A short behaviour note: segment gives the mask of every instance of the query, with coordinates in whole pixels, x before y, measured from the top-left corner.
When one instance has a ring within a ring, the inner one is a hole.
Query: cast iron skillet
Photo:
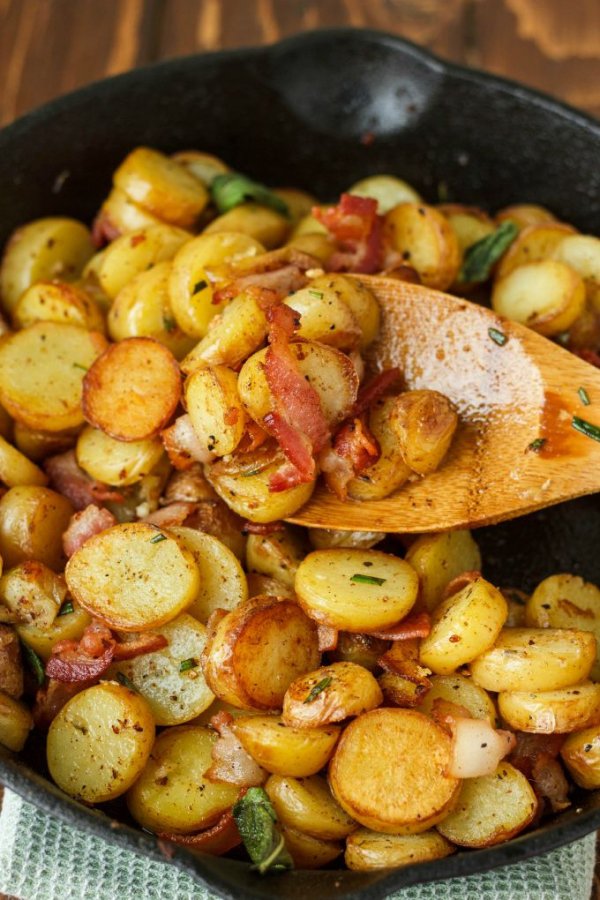
[[[514,201],[541,202],[584,232],[600,233],[600,124],[547,97],[501,79],[449,65],[406,42],[373,31],[337,30],[302,35],[268,48],[238,50],[174,60],[98,83],[48,104],[0,132],[0,242],[18,225],[41,215],[69,214],[89,221],[108,190],[112,170],[133,146],[144,143],[168,151],[193,147],[218,154],[235,167],[271,184],[292,184],[311,190],[323,199],[332,198],[358,178],[385,171],[403,176],[434,202],[442,189],[450,199],[495,209]],[[197,858],[177,849],[173,862],[191,873],[200,883],[226,898],[272,898],[325,900],[335,897],[377,899],[403,886],[482,871],[555,848],[600,827],[600,791],[576,798],[572,808],[541,828],[496,848],[460,853],[446,859],[389,872],[359,873],[347,871],[294,872],[260,879],[244,863],[208,857]],[[600,584],[600,502],[590,497],[499,527],[477,532],[490,580],[527,589],[551,572],[572,571]],[[163,857],[153,838],[126,826],[111,828],[108,816],[71,801],[29,766],[6,753],[0,757],[0,781],[42,809],[115,843],[159,860]]]

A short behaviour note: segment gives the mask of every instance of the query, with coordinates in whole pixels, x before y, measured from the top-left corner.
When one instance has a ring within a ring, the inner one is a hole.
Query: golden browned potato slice
[[[361,666],[351,662],[338,662],[322,667],[298,678],[290,685],[283,700],[283,720],[286,725],[297,728],[316,728],[346,719],[352,716],[357,716],[380,705],[383,699],[381,690],[374,676]]]
[[[515,267],[495,282],[492,294],[492,308],[500,315],[525,325],[546,336],[552,336],[567,330],[583,312],[585,303],[585,285],[580,275],[564,263],[551,259],[544,259]]]
[[[36,624],[16,625],[16,630],[21,640],[38,654],[45,663],[52,655],[52,649],[57,642],[65,640],[79,641],[86,627],[91,624],[91,617],[79,604],[73,603],[73,612],[64,612],[56,616],[51,626],[43,629]]]
[[[445,857],[455,852],[455,847],[435,830],[409,835],[383,834],[361,828],[348,836],[346,844],[345,861],[348,868],[352,870],[365,871],[387,868],[396,868]]]
[[[113,627],[126,631],[138,631],[156,628],[172,620],[193,601],[198,592],[199,574],[192,555],[181,540],[149,524],[139,522],[116,525],[90,538],[70,559],[66,571],[67,585],[74,598],[87,610]]]
[[[505,722],[514,730],[544,734],[558,734],[576,731],[600,724],[600,685],[592,682],[584,682],[572,687],[559,690],[541,691],[501,692],[498,696],[499,711]]]
[[[8,412],[17,420],[29,428],[55,432],[83,425],[82,398],[82,385],[85,374],[107,346],[105,338],[97,332],[88,332],[76,325],[51,322],[38,322],[4,340],[0,348],[0,400]]]
[[[388,397],[376,402],[369,412],[369,428],[379,445],[380,456],[376,463],[363,470],[359,476],[353,478],[348,485],[348,493],[351,498],[357,500],[375,500],[384,498],[402,486],[413,472],[404,460],[397,436],[390,426],[390,419],[396,402],[394,397]]]
[[[600,788],[600,724],[569,735],[563,744],[560,752],[562,759],[574,780],[579,786],[589,790]]]
[[[15,231],[6,246],[0,270],[0,292],[5,310],[11,313],[23,293],[34,283],[56,278],[72,281],[78,277],[87,261],[92,257],[94,250],[89,230],[81,223],[73,219],[61,217],[49,217],[33,221]]]
[[[30,731],[33,727],[33,721],[31,713],[25,704],[13,698],[3,691],[0,691],[0,744],[15,752],[19,752],[23,749]]]
[[[456,236],[462,254],[471,246],[494,232],[495,228],[493,220],[482,210],[476,207],[448,203],[438,206],[439,211],[446,217]]]
[[[437,827],[439,832],[451,842],[460,846],[475,847],[487,847],[509,840],[525,828],[535,816],[538,803],[535,793],[524,775],[508,763],[502,762],[493,774],[465,780],[455,809]]]
[[[547,691],[558,690],[576,685],[588,677],[596,657],[596,642],[594,636],[588,632],[571,629],[505,628],[500,633],[494,645],[470,664],[471,675],[476,683],[487,690],[498,692],[505,691]]]
[[[230,171],[230,167],[219,158],[214,155],[194,150],[188,150],[186,151],[180,151],[172,154],[172,159],[186,169],[207,187],[209,187],[212,181],[217,175],[226,173]]]
[[[451,225],[443,214],[433,207],[420,203],[402,203],[392,208],[386,215],[384,227],[386,237],[391,249],[397,252],[405,263],[413,267],[418,273],[423,283],[429,287],[445,291],[455,280],[459,270],[461,259],[459,244]]]
[[[360,348],[364,349],[376,338],[379,332],[381,314],[378,302],[370,289],[355,279],[342,274],[334,273],[326,273],[311,280],[310,289],[315,291],[332,292],[349,307],[352,314],[358,323],[361,333]]]
[[[317,550],[323,550],[339,548],[362,549],[370,549],[385,538],[385,532],[344,531],[320,528],[311,528],[309,531],[309,540],[313,548]]]
[[[113,177],[115,187],[123,191],[127,197],[163,221],[184,228],[192,227],[209,200],[209,196],[203,184],[182,165],[156,150],[144,147],[138,147],[129,154],[115,172]]]
[[[416,539],[407,550],[406,559],[418,573],[420,582],[420,596],[428,611],[432,611],[442,599],[446,587],[455,578],[463,572],[480,570],[482,564],[480,551],[468,530],[459,530],[447,533],[424,535]]]
[[[555,249],[567,235],[574,234],[575,230],[572,226],[555,221],[547,221],[524,227],[517,238],[503,256],[498,266],[496,274],[498,278],[502,278],[519,266],[552,258]]]
[[[325,267],[336,248],[333,241],[327,233],[324,231],[320,233],[310,233],[294,234],[284,246],[305,252],[314,257]],[[314,219],[310,215],[308,219]]]
[[[332,346],[342,350],[350,350],[362,342],[363,336],[359,325],[348,304],[331,288],[315,288],[310,286],[297,291],[283,301],[300,315],[300,325],[296,332],[298,337]]]
[[[544,207],[533,204],[516,204],[504,208],[497,213],[495,218],[498,223],[505,221],[511,221],[520,229],[530,226],[542,224],[556,221],[555,216],[548,210]]]
[[[320,658],[316,626],[293,601],[269,597],[257,597],[240,604],[217,623],[205,652],[203,667],[208,684],[218,697],[235,706],[251,709],[280,709],[286,691],[295,678],[315,668]]]
[[[35,486],[19,486],[10,489],[0,500],[0,554],[4,561],[4,565],[8,567],[14,566],[26,560],[36,560],[57,572],[63,569],[66,559],[62,544],[62,536],[68,525],[74,510],[67,498],[48,488]]]
[[[301,484],[280,492],[271,492],[270,481],[275,472],[287,462],[286,458],[274,441],[268,441],[253,452],[231,456],[206,466],[205,473],[208,480],[222,500],[238,515],[253,522],[264,523],[280,520],[289,517],[308,501],[314,489],[316,481]]]
[[[224,232],[235,232],[246,235],[259,242],[267,249],[273,249],[283,244],[289,232],[290,223],[284,216],[274,210],[258,204],[248,202],[235,207],[214,219],[204,230],[203,234],[208,235]]]
[[[66,595],[65,579],[35,559],[21,563],[5,572],[0,579],[0,602],[14,614],[19,624],[32,624],[43,630],[50,628],[55,620]]]
[[[457,673],[447,675],[433,675],[430,680],[430,688],[424,696],[418,707],[420,711],[429,715],[433,712],[435,701],[440,700],[464,707],[472,718],[487,720],[495,728],[497,723],[497,715],[493,700],[485,690],[473,682],[473,680]]]
[[[152,225],[161,224],[161,219],[156,216],[128,197],[124,191],[118,188],[113,188],[102,204],[94,223],[94,231],[100,228],[103,235],[113,239],[118,236]]]
[[[195,370],[187,379],[185,385],[185,403],[195,434],[209,453],[214,453],[220,457],[230,454],[236,449],[244,433],[246,421],[246,415],[238,393],[238,376],[233,370],[223,366],[209,366]]]
[[[286,847],[292,858],[295,868],[300,869],[320,869],[341,855],[344,846],[338,841],[324,841],[292,828],[282,826],[281,831]]]
[[[182,369],[185,374],[190,374],[206,365],[225,365],[235,369],[264,343],[267,332],[267,322],[266,317],[255,296],[250,293],[241,293],[224,308],[220,315],[212,320],[209,331],[186,356],[182,363]]]
[[[312,729],[288,727],[279,716],[270,716],[239,717],[233,727],[236,735],[244,747],[261,767],[272,773],[297,777],[303,777],[316,774],[328,763],[340,733],[340,728],[334,725]]]
[[[89,370],[83,382],[83,411],[88,422],[118,440],[127,441],[140,441],[157,435],[166,425],[174,414],[181,395],[181,381],[178,365],[171,352],[159,342],[149,338],[131,338],[109,347]]]
[[[322,776],[316,775],[306,778],[285,777],[280,775],[272,775],[268,780],[265,787],[279,820],[285,826],[293,828],[323,840],[336,840],[344,838],[357,828],[357,824],[338,804],[333,797],[326,781]]]
[[[383,215],[399,204],[406,203],[421,203],[421,196],[407,182],[394,176],[382,174],[369,176],[356,182],[349,188],[348,193],[359,196],[375,199],[378,204],[378,213]]]
[[[413,710],[385,708],[365,713],[348,726],[340,739],[329,768],[329,779],[334,796],[349,815],[368,828],[388,834],[411,834],[425,831],[445,817],[454,805],[460,784],[459,779],[447,774],[452,756],[451,738],[448,733],[423,714]]]
[[[0,436],[0,481],[9,488],[21,485],[45,485],[48,480],[44,472],[11,444]]]
[[[407,615],[416,601],[419,588],[418,576],[410,564],[395,556],[374,550],[332,549],[311,552],[298,566],[295,581],[295,589],[299,602],[308,615],[319,623],[341,630],[360,633],[381,630],[399,622]]]
[[[139,694],[115,683],[107,682],[89,688],[73,697],[61,710],[51,724],[47,741],[47,761],[52,778],[67,794],[88,803],[104,802],[116,798],[128,790],[144,769],[151,751],[155,733],[154,722],[147,703]]]
[[[597,652],[596,660],[590,674],[591,680],[600,681],[600,589],[590,582],[586,582],[578,576],[567,574],[557,574],[544,579],[537,587],[527,602],[525,608],[525,625],[534,627],[567,628],[576,628],[583,631],[590,631],[596,636]]]
[[[192,833],[205,828],[214,823],[224,811],[231,807],[238,797],[240,789],[230,784],[212,782],[204,776],[212,763],[212,748],[218,736],[207,728],[192,726],[183,726],[163,731],[156,740],[148,764],[128,794],[127,803],[132,816],[142,827],[155,832],[166,831],[178,833]]]
[[[420,651],[420,661],[437,674],[448,675],[466,663],[471,662],[493,646],[505,622],[508,612],[506,601],[500,591],[484,579],[479,577],[443,602],[434,610],[430,634],[422,640]]]
[[[187,527],[170,528],[170,533],[178,537],[193,556],[200,575],[198,592],[194,600],[186,611],[205,625],[216,609],[232,610],[248,598],[248,587],[245,574],[240,563],[232,550],[220,540],[212,535]]]
[[[249,572],[254,572],[269,576],[286,585],[293,588],[296,574],[299,566],[306,555],[305,537],[300,530],[289,526],[282,526],[282,530],[265,535],[251,534],[248,538],[246,553],[246,567]]]
[[[148,438],[143,440],[126,442],[117,440],[99,429],[86,426],[78,437],[76,448],[77,461],[81,468],[94,479],[107,484],[117,486],[127,486],[137,482],[154,470],[164,456],[164,447],[159,438]]]
[[[379,659],[389,647],[389,642],[366,634],[351,633],[342,631],[338,635],[337,645],[335,650],[329,652],[329,658],[335,662],[353,662],[372,672],[377,668]]]
[[[14,422],[14,442],[18,449],[30,459],[37,462],[44,460],[48,456],[59,454],[73,447],[76,441],[79,427],[61,432],[51,432],[35,429],[31,429],[18,422]]]
[[[429,474],[439,468],[448,451],[458,424],[458,416],[452,403],[448,398],[436,391],[420,390],[405,392],[396,398],[391,414],[389,423],[399,442],[401,452],[407,465],[415,472],[421,475]]]
[[[199,715],[213,703],[214,695],[206,684],[200,664],[201,657],[206,643],[207,633],[205,626],[188,614],[182,614],[173,621],[159,629],[157,633],[164,636],[168,642],[167,646],[159,650],[114,663],[107,676],[118,681],[118,673],[127,676],[135,689],[147,700],[156,725],[176,725],[185,723]]]
[[[310,214],[312,207],[318,204],[318,200],[311,194],[305,191],[292,187],[283,187],[273,189],[273,193],[286,203],[288,210],[289,219],[293,225],[306,215]]]
[[[586,287],[586,295],[591,306],[596,311],[600,310],[600,239],[594,236],[586,235],[567,235],[554,249],[553,258],[566,264],[576,271],[583,279]]]
[[[105,332],[105,325],[102,313],[97,305],[82,288],[76,285],[58,281],[35,282],[21,297],[13,312],[13,320],[15,327],[21,329],[40,321],[50,321],[75,324],[90,331]]]

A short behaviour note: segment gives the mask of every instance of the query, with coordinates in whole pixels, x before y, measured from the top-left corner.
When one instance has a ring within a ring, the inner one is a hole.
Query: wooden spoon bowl
[[[340,501],[323,486],[319,486],[311,499],[290,521],[308,526],[332,529],[395,532],[428,532],[495,523],[600,489],[600,442],[575,430],[574,416],[600,427],[600,371],[532,330],[496,315],[493,311],[465,300],[423,287],[391,278],[360,276],[360,280],[374,292],[382,309],[382,328],[367,361],[373,372],[396,366],[404,373],[404,389],[436,389],[452,399],[460,415],[460,425],[447,459],[437,472],[409,483],[379,502]]]

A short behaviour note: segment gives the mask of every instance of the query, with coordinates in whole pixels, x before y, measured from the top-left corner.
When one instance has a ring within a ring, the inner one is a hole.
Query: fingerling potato
[[[238,393],[238,375],[231,369],[221,365],[202,368],[194,371],[185,382],[185,404],[197,437],[208,450],[220,457],[230,454],[236,449],[244,433],[246,420],[246,415]]]
[[[411,474],[411,470],[404,460],[396,434],[390,427],[389,422],[395,403],[395,397],[388,397],[376,402],[370,410],[368,425],[380,448],[380,457],[374,464],[366,468],[349,482],[347,489],[350,497],[356,500],[376,500],[386,497],[405,483]]]
[[[502,316],[525,325],[546,336],[553,336],[567,330],[584,311],[585,299],[585,284],[576,271],[563,263],[551,258],[520,265],[495,282],[492,294],[492,305],[495,312]]]
[[[104,318],[99,307],[79,285],[56,281],[36,282],[21,296],[13,312],[13,321],[16,327],[21,329],[40,321],[50,321],[78,325],[90,331],[106,332]]]
[[[317,869],[322,868],[342,854],[343,846],[339,841],[325,841],[286,826],[282,826],[281,831],[286,847],[292,858],[295,867],[299,869]]]
[[[359,196],[375,199],[378,205],[377,212],[383,215],[399,204],[404,203],[421,203],[421,196],[407,182],[394,176],[382,174],[369,176],[356,182],[349,188],[348,193]]]
[[[137,483],[156,468],[164,456],[163,443],[157,438],[148,438],[141,440],[128,442],[117,440],[99,429],[86,426],[80,434],[76,446],[76,456],[79,466],[94,479],[113,486],[127,486]]]
[[[0,481],[9,488],[21,485],[45,485],[48,480],[44,472],[29,459],[0,435]]]
[[[295,529],[289,526],[283,526],[282,530],[267,535],[249,534],[246,551],[246,565],[248,572],[254,572],[269,576],[288,586],[293,588],[297,571],[306,555],[306,548],[303,535],[299,529]]]

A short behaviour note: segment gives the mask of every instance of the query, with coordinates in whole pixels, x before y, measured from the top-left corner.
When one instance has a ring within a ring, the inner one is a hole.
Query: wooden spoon
[[[368,361],[373,372],[396,366],[404,373],[405,389],[429,388],[442,392],[454,402],[460,414],[460,426],[446,461],[437,472],[405,485],[391,496],[380,501],[341,501],[320,485],[309,502],[289,520],[306,526],[345,530],[397,532],[425,532],[484,525],[508,519],[600,489],[600,442],[575,430],[574,416],[600,428],[600,371],[523,325],[503,319],[490,310],[460,298],[392,278],[360,276],[360,280],[374,292],[383,311],[380,336],[370,351]]]

